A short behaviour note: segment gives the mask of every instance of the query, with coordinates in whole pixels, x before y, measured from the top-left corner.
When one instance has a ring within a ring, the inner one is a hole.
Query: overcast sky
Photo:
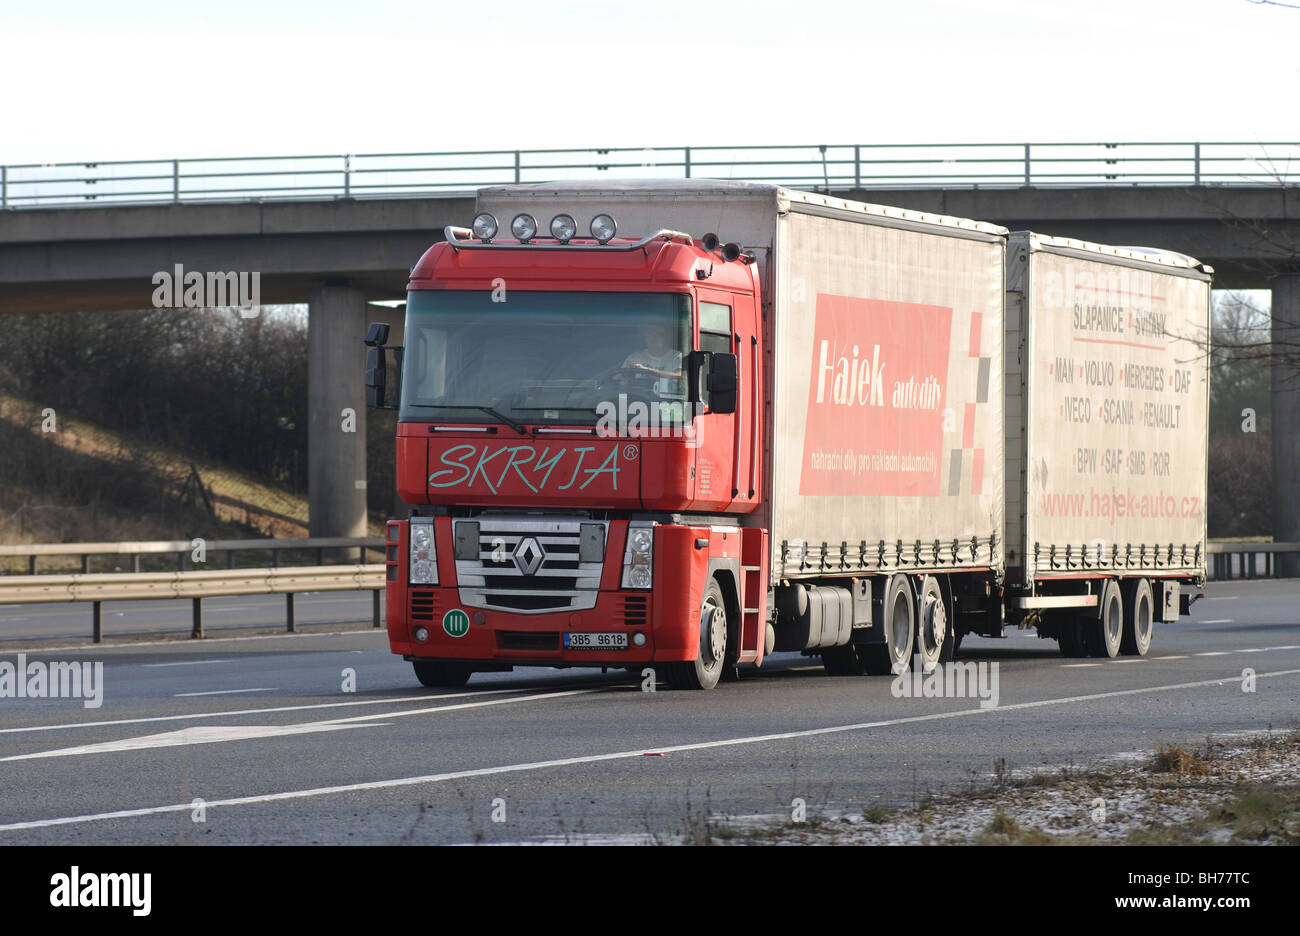
[[[289,4],[268,0],[65,2],[21,5],[10,0],[0,14],[0,163],[206,156],[705,144],[1068,141],[1282,141],[1300,139],[1300,10],[1229,0],[952,0],[744,2],[462,2],[383,0]]]

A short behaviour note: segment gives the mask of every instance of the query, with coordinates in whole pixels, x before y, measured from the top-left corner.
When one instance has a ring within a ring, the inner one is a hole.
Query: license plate
[[[627,649],[628,645],[628,638],[626,633],[615,632],[568,633],[563,634],[565,649],[576,650]]]

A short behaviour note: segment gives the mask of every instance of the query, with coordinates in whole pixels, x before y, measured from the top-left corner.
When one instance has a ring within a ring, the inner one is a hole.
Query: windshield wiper
[[[493,408],[488,406],[468,404],[447,404],[435,403],[428,405],[436,407],[480,411],[485,412],[495,417],[502,423],[509,426],[521,435],[527,436],[528,432],[518,423]]]
[[[531,407],[512,407],[514,411],[535,412],[544,412],[548,410],[574,410],[580,412],[594,414],[598,415],[600,411],[595,408],[587,406],[559,404],[558,405]]]

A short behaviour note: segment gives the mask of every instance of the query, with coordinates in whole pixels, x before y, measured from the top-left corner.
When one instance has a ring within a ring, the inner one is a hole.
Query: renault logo
[[[525,576],[532,576],[540,566],[546,555],[544,549],[534,537],[529,536],[522,539],[514,550],[512,557],[514,563],[521,574]]]

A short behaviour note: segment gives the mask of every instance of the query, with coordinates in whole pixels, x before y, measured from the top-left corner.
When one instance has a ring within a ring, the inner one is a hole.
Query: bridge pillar
[[[1277,276],[1272,283],[1272,363],[1271,367],[1273,536],[1275,541],[1300,542],[1300,273]],[[1277,554],[1275,572],[1283,576],[1300,576],[1300,554]]]
[[[364,389],[364,338],[368,308],[365,293],[345,285],[327,285],[313,290],[309,296],[308,366],[308,473],[311,536],[362,536],[366,534],[366,411]]]

